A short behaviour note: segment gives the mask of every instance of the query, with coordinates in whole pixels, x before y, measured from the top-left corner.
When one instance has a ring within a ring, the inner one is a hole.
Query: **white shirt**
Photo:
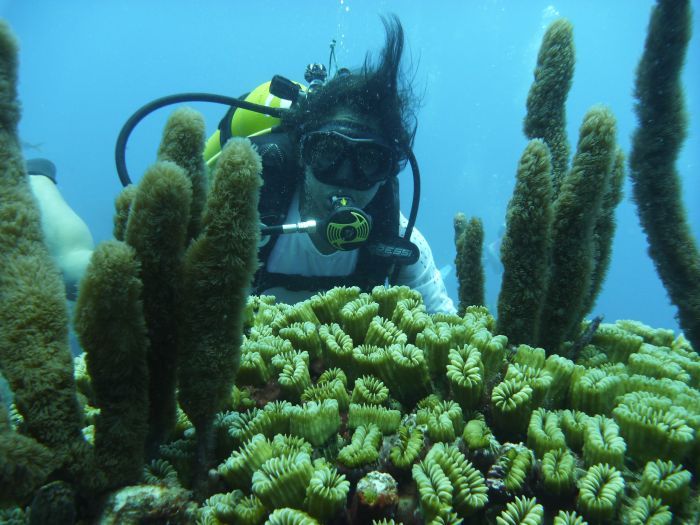
[[[272,273],[308,276],[347,276],[353,273],[359,256],[359,250],[339,251],[328,254],[320,253],[306,232],[280,235],[267,260],[267,270]],[[432,252],[424,236],[415,227],[410,240],[417,245],[420,251],[419,260],[414,264],[402,267],[398,274],[397,285],[406,285],[422,293],[425,306],[429,313],[441,312],[455,313],[456,309],[451,299],[447,294],[443,279],[433,260]],[[275,296],[278,301],[290,304],[305,300],[315,293],[311,291],[293,291],[280,287],[273,287],[261,293]],[[286,220],[287,224],[300,221],[299,204],[299,190],[297,190],[291,201]],[[400,220],[400,234],[404,234],[408,220],[401,213]]]

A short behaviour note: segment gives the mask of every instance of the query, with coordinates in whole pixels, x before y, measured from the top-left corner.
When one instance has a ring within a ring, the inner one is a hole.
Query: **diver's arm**
[[[443,279],[435,264],[430,246],[418,229],[414,228],[410,240],[417,245],[420,251],[420,256],[417,262],[411,265],[401,268],[395,284],[408,286],[422,293],[424,303],[429,313],[441,312],[446,313],[456,313],[457,310],[452,300],[448,295]],[[401,234],[403,235],[407,222],[405,217],[401,214]]]
[[[46,245],[52,258],[62,272],[68,299],[74,299],[77,293],[77,286],[84,273],[94,248],[94,242],[91,234],[85,222],[70,208],[61,195],[55,183],[47,176],[30,174],[29,179],[31,189],[38,203],[41,216],[41,224]]]

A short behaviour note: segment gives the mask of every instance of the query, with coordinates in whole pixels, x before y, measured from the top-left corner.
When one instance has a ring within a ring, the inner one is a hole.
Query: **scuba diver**
[[[334,286],[357,286],[366,291],[389,280],[391,285],[406,285],[421,292],[428,312],[456,312],[434,261],[429,245],[419,231],[411,227],[410,240],[402,238],[409,223],[399,210],[398,175],[408,160],[415,130],[410,89],[401,83],[400,64],[404,43],[403,30],[397,18],[384,19],[386,42],[376,66],[366,60],[360,71],[339,70],[333,78],[326,79],[327,69],[321,64],[310,64],[304,76],[310,87],[304,92],[290,82],[292,104],[271,132],[249,136],[262,158],[264,184],[261,190],[259,211],[263,225],[264,244],[259,250],[261,265],[254,282],[254,293],[274,295],[277,299],[291,304]],[[204,158],[212,158],[235,130],[237,113],[254,114],[232,107],[220,123],[219,132],[209,139]],[[295,231],[310,221],[317,226],[306,233],[283,233],[273,226],[288,225]],[[269,97],[268,86],[264,85],[261,93],[251,93],[248,98],[258,100]]]
[[[87,225],[64,200],[57,187],[56,168],[53,162],[44,158],[34,158],[26,161],[26,167],[30,188],[37,202],[41,218],[41,225],[45,243],[50,255],[62,273],[68,300],[76,299],[78,284],[86,269],[94,248],[94,241]]]
[[[129,134],[144,116],[161,106],[189,100],[225,101],[230,107],[213,136],[207,142],[204,153],[208,166],[212,168],[225,142],[234,136],[247,136],[260,154],[263,166],[259,211],[261,222],[260,266],[250,293],[274,295],[278,301],[292,304],[335,286],[358,286],[366,292],[378,284],[405,285],[420,291],[428,312],[456,312],[424,236],[415,228],[420,188],[419,170],[411,149],[415,133],[410,86],[405,85],[400,77],[400,65],[404,44],[403,28],[396,16],[383,19],[387,37],[376,66],[367,59],[361,69],[352,72],[336,66],[336,75],[327,79],[335,53],[332,43],[328,70],[321,64],[309,64],[305,76],[308,88],[277,76],[238,100],[216,95],[187,94],[162,98],[140,109],[127,121],[117,142],[116,157],[118,174],[124,186],[130,183],[125,164],[125,149]],[[399,210],[398,175],[408,162],[413,172],[414,196],[408,219]]]

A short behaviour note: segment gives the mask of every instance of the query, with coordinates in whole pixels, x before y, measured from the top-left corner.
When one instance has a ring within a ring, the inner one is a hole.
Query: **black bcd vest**
[[[254,279],[252,293],[259,294],[270,288],[279,286],[293,291],[304,290],[319,292],[338,286],[357,286],[368,293],[375,286],[385,284],[393,269],[395,263],[392,259],[376,255],[371,247],[383,244],[390,244],[398,238],[400,209],[399,204],[398,177],[394,177],[383,185],[365,209],[372,218],[372,230],[367,243],[359,248],[359,258],[354,272],[346,276],[307,276],[273,273],[266,270],[267,260],[280,234],[272,235],[269,241],[258,249],[260,265]],[[267,226],[284,224],[289,207],[295,191],[302,180],[303,173],[298,161],[297,153],[287,134],[281,130],[250,138],[261,157],[263,166],[262,176],[263,180],[258,207],[261,221]]]

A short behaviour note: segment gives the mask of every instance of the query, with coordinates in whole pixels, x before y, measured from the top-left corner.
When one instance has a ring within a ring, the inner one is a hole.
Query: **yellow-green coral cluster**
[[[491,523],[544,523],[547,516],[558,524],[606,522],[653,523],[687,522],[700,513],[693,477],[699,468],[700,444],[700,358],[683,338],[628,321],[602,325],[576,362],[524,344],[510,349],[504,337],[494,333],[494,320],[484,308],[467,309],[463,317],[427,314],[415,293],[405,288],[378,288],[368,295],[355,288],[337,288],[295,306],[276,304],[269,297],[253,298],[248,302],[246,334],[242,346],[242,363],[254,362],[268,374],[241,373],[227,409],[216,417],[220,498],[207,500],[201,507],[200,523],[322,523],[353,521],[358,507],[353,495],[360,475],[373,470],[391,473],[414,505],[393,510],[394,522],[456,523],[464,519],[484,519]],[[161,449],[169,463],[153,463],[145,476],[150,483],[172,484],[175,475],[185,487],[193,481],[182,456],[194,454],[192,431],[184,420],[179,440]],[[367,323],[365,339],[356,341],[345,330],[358,321],[347,306],[378,313]],[[663,355],[664,366],[639,366],[640,358]],[[412,323],[407,333],[398,327],[409,311]],[[89,393],[91,384],[83,377],[78,383]]]

